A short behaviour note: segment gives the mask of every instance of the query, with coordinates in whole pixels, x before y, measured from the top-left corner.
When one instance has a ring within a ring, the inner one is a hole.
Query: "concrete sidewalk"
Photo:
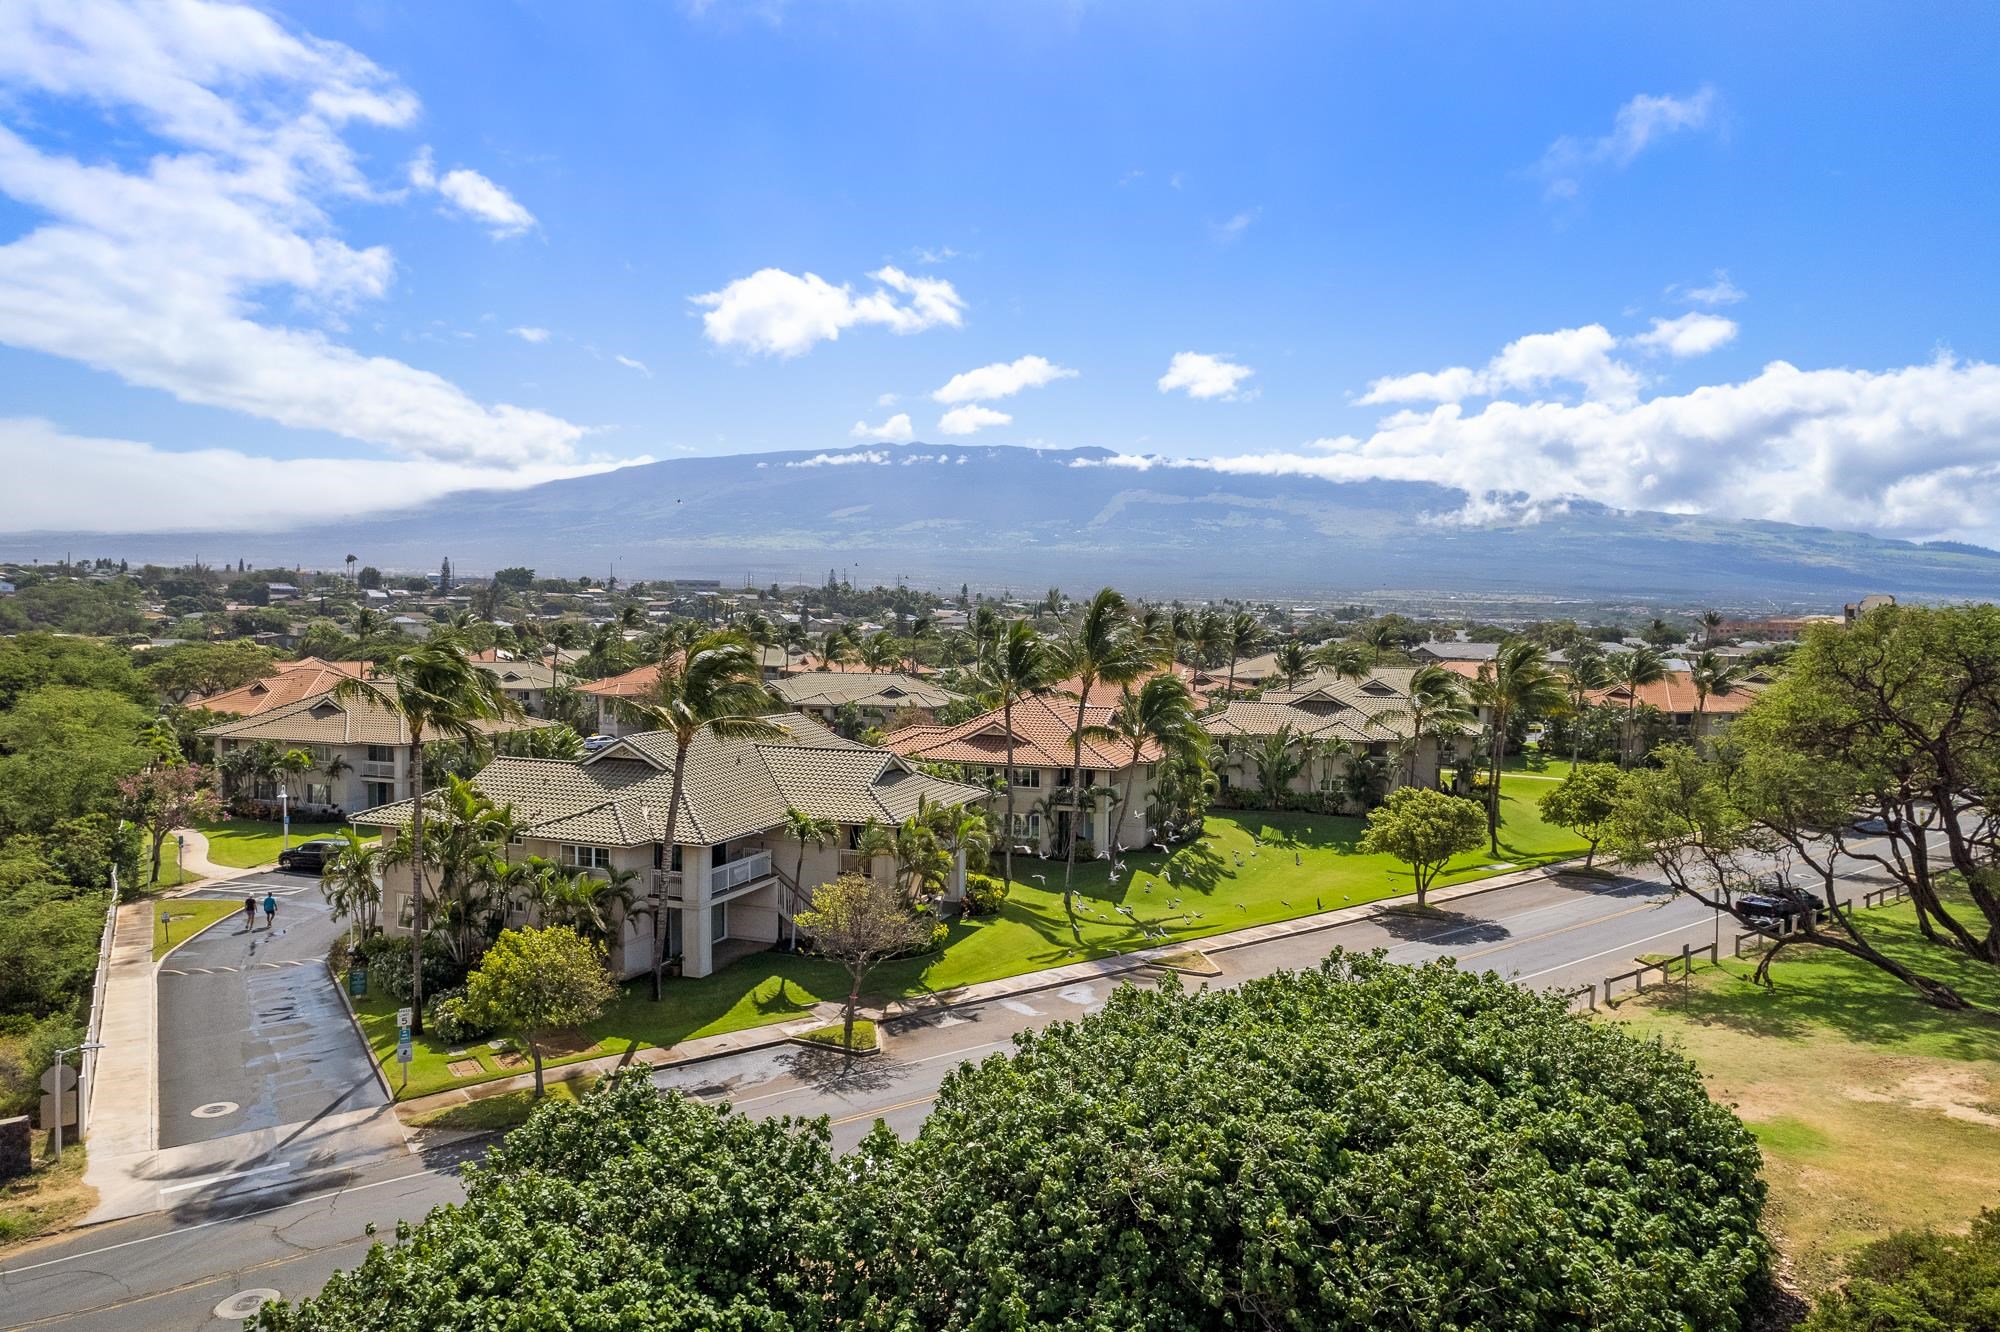
[[[98,1052],[90,1099],[86,1183],[98,1191],[99,1204],[83,1223],[90,1224],[151,1211],[157,1203],[157,1186],[136,1178],[135,1171],[154,1154],[157,1085],[155,968],[152,956],[154,902],[140,901],[121,904],[116,913],[99,1039],[105,1047]]]
[[[1413,906],[1412,894],[1349,907],[983,982],[861,1009],[858,1016],[881,1022],[1159,968],[1161,957],[1191,950],[1213,953],[1334,928]],[[545,1082],[602,1075],[628,1065],[653,1067],[697,1062],[787,1043],[796,1033],[840,1019],[842,1004],[827,1001],[814,1007],[811,1017],[685,1041],[670,1047],[649,1048],[626,1055],[602,1057],[545,1069]],[[434,1093],[398,1103],[395,1110],[406,1120],[427,1112],[533,1087],[532,1072]],[[1505,873],[1428,893],[1428,903],[1433,906],[1550,877],[1572,863],[1566,861]]]
[[[204,834],[193,828],[176,829],[174,835],[182,839],[180,863],[185,874],[198,876],[204,881],[198,884],[189,884],[176,891],[175,896],[210,889],[224,882],[260,873],[271,867],[240,868],[216,864],[208,858],[209,843]]]

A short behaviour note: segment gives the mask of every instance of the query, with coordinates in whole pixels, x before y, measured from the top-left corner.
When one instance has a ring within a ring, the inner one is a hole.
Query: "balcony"
[[[363,779],[378,780],[393,780],[396,775],[396,766],[394,762],[375,762],[365,761],[358,765],[358,770]]]
[[[672,871],[656,869],[652,871],[652,885],[655,896],[669,902],[683,902],[682,874],[678,871]]]
[[[708,892],[712,899],[726,893],[770,876],[772,872],[772,859],[769,851],[765,850],[736,861],[711,869],[708,878]]]

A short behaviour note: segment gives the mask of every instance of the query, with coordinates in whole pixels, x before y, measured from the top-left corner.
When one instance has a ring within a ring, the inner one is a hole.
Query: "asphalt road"
[[[0,1315],[9,1327],[198,1328],[225,1325],[214,1312],[224,1299],[242,1290],[273,1290],[293,1299],[316,1291],[331,1272],[357,1264],[373,1239],[368,1227],[388,1235],[397,1219],[418,1219],[433,1206],[462,1198],[456,1164],[479,1150],[477,1144],[388,1163],[344,1177],[336,1190],[308,1176],[219,1197],[195,1193],[173,1211],[72,1234],[0,1260]],[[1415,962],[1446,956],[1536,988],[1571,989],[1628,967],[1634,954],[1677,952],[1684,941],[1699,946],[1719,933],[1712,913],[1650,881],[1581,884],[1548,880],[1498,889],[1457,901],[1440,917],[1385,916],[1214,954],[1221,985],[1315,964],[1333,948],[1386,949],[1393,960]],[[1004,1053],[1021,1030],[1095,1011],[1112,989],[1101,980],[900,1020],[888,1027],[888,1052],[844,1070],[839,1056],[801,1049],[762,1051],[657,1072],[656,1083],[763,1115],[830,1116],[837,1145],[850,1147],[879,1119],[906,1136],[919,1128],[945,1074],[962,1061]],[[1718,927],[1726,950],[1732,934],[1726,920]]]
[[[326,971],[324,957],[342,926],[331,919],[312,876],[274,873],[233,881],[215,897],[256,897],[260,906],[255,929],[245,930],[241,916],[230,917],[172,952],[158,971],[159,1147],[170,1148],[318,1119],[328,1114],[387,1104],[366,1048],[357,1036]],[[280,905],[268,929],[260,905],[268,892]]]

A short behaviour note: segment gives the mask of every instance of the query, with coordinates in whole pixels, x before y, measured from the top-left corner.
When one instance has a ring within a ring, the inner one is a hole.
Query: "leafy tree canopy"
[[[1764,1193],[1755,1141],[1676,1053],[1570,1017],[1560,1002],[1440,963],[1416,970],[1338,952],[1316,971],[1271,977],[1225,992],[1120,989],[1102,1014],[1017,1037],[1017,1051],[950,1074],[919,1138],[903,1144],[881,1128],[844,1162],[831,1157],[826,1122],[761,1121],[653,1091],[637,1070],[576,1106],[546,1106],[470,1177],[466,1204],[439,1209],[301,1306],[268,1305],[259,1318],[271,1330],[359,1327],[1064,1328],[1734,1329],[1768,1259],[1758,1228]]]

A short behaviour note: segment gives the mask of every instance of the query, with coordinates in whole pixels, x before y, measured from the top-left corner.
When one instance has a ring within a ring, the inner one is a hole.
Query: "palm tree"
[[[546,642],[551,650],[550,655],[558,661],[562,651],[576,649],[584,640],[584,631],[578,623],[572,620],[558,619],[547,627]]]
[[[349,552],[345,557],[344,561],[351,584],[354,580],[354,567],[357,562],[357,556]]]
[[[896,665],[903,656],[903,645],[891,631],[885,629],[867,638],[860,646],[860,655],[863,664],[871,671],[884,671]]]
[[[1691,664],[1690,675],[1697,701],[1694,729],[1697,740],[1703,728],[1706,707],[1709,697],[1727,697],[1735,692],[1743,674],[1742,667],[1723,658],[1712,650],[1704,650]]]
[[[1306,767],[1306,757],[1295,730],[1287,723],[1271,734],[1261,737],[1251,755],[1268,808],[1275,810],[1283,808],[1283,796],[1290,783]]]
[[[1700,617],[1705,645],[1712,646],[1720,635],[1721,628],[1725,621],[1723,614],[1717,610],[1710,609],[1703,612]]]
[[[1078,693],[1076,722],[1072,732],[1073,754],[1070,785],[1077,804],[1067,842],[1063,896],[1065,909],[1078,944],[1082,933],[1074,912],[1073,877],[1084,783],[1081,761],[1086,725],[1086,705],[1095,684],[1124,685],[1140,679],[1156,662],[1152,649],[1141,641],[1129,622],[1126,599],[1113,588],[1102,588],[1084,607],[1075,627],[1061,641],[1056,652],[1057,668],[1064,677],[1075,677]]]
[[[1666,676],[1665,661],[1655,649],[1643,645],[1619,656],[1609,667],[1613,683],[1627,691],[1627,703],[1621,759],[1623,766],[1629,767],[1634,756],[1632,752],[1636,745],[1635,723],[1639,688],[1659,682]]]
[[[1238,612],[1227,621],[1224,642],[1228,657],[1228,671],[1225,696],[1233,695],[1236,668],[1240,657],[1254,654],[1264,639],[1264,628],[1253,615],[1246,611]]]
[[[1226,650],[1229,636],[1229,622],[1217,609],[1207,608],[1195,617],[1192,628],[1194,665],[1203,671],[1218,664]]]
[[[816,816],[796,807],[788,807],[783,814],[784,833],[798,844],[798,852],[791,884],[795,909],[790,913],[792,929],[791,945],[795,951],[797,946],[797,932],[796,911],[800,905],[810,901],[803,884],[803,867],[808,848],[822,848],[839,834],[838,822],[830,818]]]
[[[1310,661],[1319,670],[1333,674],[1340,678],[1359,681],[1367,678],[1378,656],[1378,651],[1366,643],[1349,640],[1336,640],[1322,645],[1311,653]]]
[[[1015,731],[1012,725],[1012,712],[1015,701],[1048,685],[1050,664],[1048,647],[1038,631],[1025,620],[1010,621],[980,665],[976,688],[1001,708],[1005,735],[1006,823],[1003,833],[1004,876],[1012,883],[1012,859],[1015,833],[1014,776]]]
[[[1311,654],[1299,638],[1288,638],[1277,647],[1275,654],[1276,673],[1287,689],[1293,687],[1311,670]]]
[[[1572,723],[1572,770],[1580,760],[1583,720],[1588,711],[1591,694],[1604,690],[1613,682],[1603,652],[1587,640],[1571,650],[1562,671]]]
[[[1457,735],[1476,720],[1476,715],[1466,702],[1465,680],[1437,663],[1429,663],[1414,670],[1409,683],[1406,705],[1377,714],[1377,721],[1408,721],[1410,734],[1403,745],[1406,763],[1406,782],[1414,785],[1417,754],[1422,740],[1427,735],[1441,740],[1448,735]]]
[[[788,674],[792,665],[791,657],[795,650],[803,656],[810,648],[810,638],[802,623],[797,621],[786,621],[779,634],[784,655],[784,669]]]
[[[342,847],[322,866],[321,891],[335,919],[348,919],[358,940],[364,941],[374,934],[381,900],[381,873],[386,855],[380,841],[365,841],[353,827],[340,829]]]
[[[1538,644],[1526,639],[1509,639],[1500,644],[1494,658],[1482,664],[1471,691],[1473,700],[1487,709],[1490,732],[1490,781],[1487,796],[1489,839],[1492,853],[1497,856],[1501,779],[1509,726],[1516,716],[1530,717],[1562,706],[1566,698],[1561,682],[1548,664],[1545,650]]]
[[[375,611],[365,606],[356,609],[350,618],[350,629],[356,641],[356,657],[367,662],[371,642],[383,633],[385,626],[382,617]]]
[[[1090,739],[1130,745],[1130,762],[1123,790],[1114,805],[1110,821],[1113,854],[1124,849],[1117,844],[1118,831],[1131,805],[1133,788],[1144,747],[1151,740],[1167,753],[1192,745],[1201,734],[1195,701],[1184,680],[1172,672],[1162,672],[1146,678],[1136,689],[1129,683],[1122,686],[1120,700],[1105,724],[1086,728]],[[1150,840],[1142,832],[1141,847]]]
[[[818,653],[822,663],[820,670],[836,667],[845,670],[845,664],[854,660],[854,647],[848,635],[838,626],[827,630],[818,640]]]
[[[1181,646],[1193,642],[1197,617],[1195,612],[1187,608],[1177,606],[1168,614],[1166,630],[1169,662],[1182,659]]]
[[[628,645],[615,621],[596,626],[591,635],[589,649],[579,665],[586,673],[599,678],[615,674],[627,668]]]
[[[664,839],[668,848],[675,846],[687,751],[697,735],[706,728],[719,739],[776,739],[786,732],[763,717],[775,704],[762,682],[759,656],[739,634],[711,633],[661,659],[655,679],[642,696],[620,702],[620,707],[645,729],[672,733],[675,741],[675,757]],[[655,1003],[662,998],[666,906],[662,881],[653,910],[654,957],[652,988]]]
[[[999,638],[1004,631],[1001,616],[990,606],[982,604],[974,611],[971,628],[976,654],[982,657]]]
[[[412,646],[394,651],[377,669],[372,680],[344,679],[331,691],[336,701],[370,700],[395,715],[408,735],[407,748],[412,787],[411,816],[412,939],[411,950],[413,1034],[422,1033],[422,957],[426,933],[424,857],[424,799],[423,747],[428,739],[456,740],[469,745],[481,736],[481,723],[522,717],[519,707],[501,689],[498,676],[471,663],[449,632],[440,632]]]

